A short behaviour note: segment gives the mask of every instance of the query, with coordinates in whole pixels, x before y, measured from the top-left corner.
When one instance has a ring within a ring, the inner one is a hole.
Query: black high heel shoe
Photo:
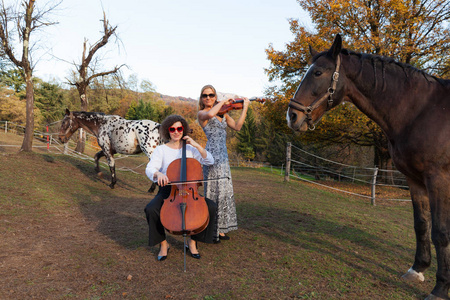
[[[158,261],[165,261],[163,260],[167,259],[168,253],[170,249],[170,245],[167,250],[167,254],[164,256],[162,256],[158,255],[157,258]],[[161,250],[161,247],[160,248]]]
[[[224,236],[219,235],[219,240],[230,240],[230,237],[225,234],[226,235],[222,235]]]
[[[201,258],[200,253],[194,254],[191,252],[189,246],[185,244],[186,251],[187,250],[188,250],[191,256],[192,257],[196,259],[200,259]],[[197,247],[197,242],[195,242],[195,243]]]

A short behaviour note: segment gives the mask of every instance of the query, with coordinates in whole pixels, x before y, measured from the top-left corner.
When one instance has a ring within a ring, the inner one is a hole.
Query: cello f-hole
[[[191,187],[189,188],[190,192],[191,190],[192,198],[196,201],[200,199],[197,197],[195,197],[195,194],[194,189],[195,188]]]

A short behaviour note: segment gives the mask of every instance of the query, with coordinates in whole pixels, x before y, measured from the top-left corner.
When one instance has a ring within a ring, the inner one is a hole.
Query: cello
[[[165,199],[160,214],[160,219],[162,224],[166,230],[173,234],[186,236],[200,233],[206,228],[209,222],[209,214],[207,205],[204,197],[199,194],[198,189],[203,178],[202,166],[195,158],[186,158],[186,141],[183,139],[182,152],[182,158],[173,161],[169,166],[166,174],[172,186],[170,196]]]

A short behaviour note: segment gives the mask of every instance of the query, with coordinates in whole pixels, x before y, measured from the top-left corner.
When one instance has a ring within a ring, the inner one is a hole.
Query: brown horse
[[[337,35],[330,50],[319,53],[310,48],[313,60],[311,65],[289,105],[287,116],[288,126],[297,131],[305,131],[313,128],[326,111],[338,105],[343,101],[349,101],[381,127],[388,139],[390,153],[396,166],[407,178],[412,199],[414,214],[414,227],[416,235],[416,253],[414,263],[403,278],[414,281],[424,281],[423,272],[430,266],[431,260],[430,231],[437,255],[436,285],[427,299],[449,299],[450,273],[450,95],[450,80],[444,80],[431,76],[420,70],[384,57],[367,54],[359,54],[343,49],[341,37]]]

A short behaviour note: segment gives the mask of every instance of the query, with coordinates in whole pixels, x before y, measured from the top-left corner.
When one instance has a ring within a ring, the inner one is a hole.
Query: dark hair
[[[190,132],[190,128],[188,123],[187,122],[182,116],[178,115],[169,115],[163,120],[159,129],[160,136],[161,136],[163,140],[168,141],[170,140],[170,136],[169,129],[173,124],[177,122],[181,122],[184,129],[183,130],[183,137],[189,133]]]
[[[211,85],[205,85],[201,90],[199,101],[199,110],[203,110],[205,107],[205,106],[202,100],[202,95],[204,91],[208,88],[212,90],[216,96],[215,105],[218,101],[218,96],[215,88]]]

